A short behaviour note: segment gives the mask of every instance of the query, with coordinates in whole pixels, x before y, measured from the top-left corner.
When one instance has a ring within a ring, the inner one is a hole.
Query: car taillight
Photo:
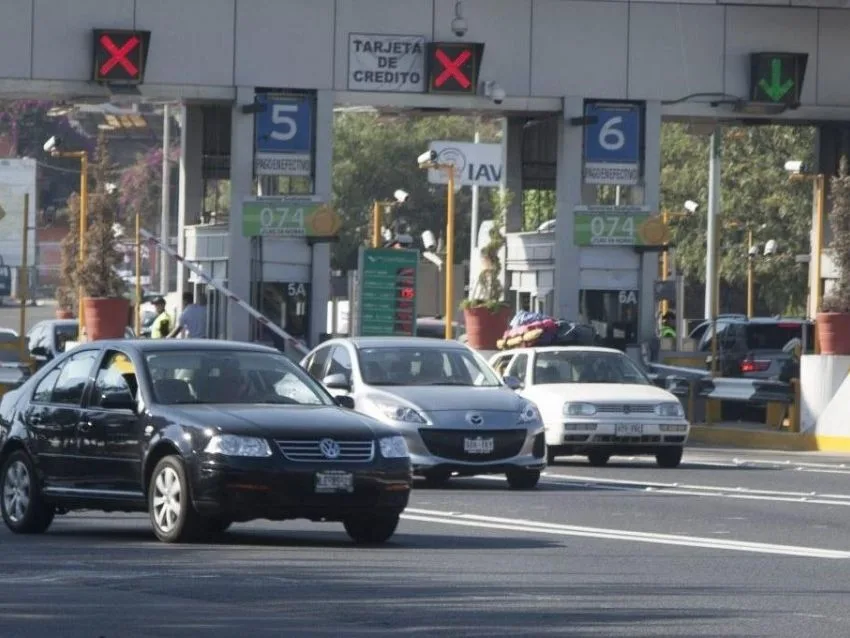
[[[741,363],[740,368],[741,372],[743,373],[762,372],[767,370],[770,366],[770,362],[768,361],[746,360]]]

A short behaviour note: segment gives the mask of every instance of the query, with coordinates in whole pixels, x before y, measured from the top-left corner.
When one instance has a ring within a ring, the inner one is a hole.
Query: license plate
[[[325,472],[317,472],[315,478],[315,491],[319,493],[354,492],[353,474],[349,472],[339,471],[327,471]]]
[[[486,438],[478,437],[476,438],[464,438],[464,452],[471,454],[488,454],[493,452],[494,448],[494,438]]]
[[[637,436],[642,435],[643,431],[643,425],[637,424],[617,424],[615,427],[615,434],[618,436]]]

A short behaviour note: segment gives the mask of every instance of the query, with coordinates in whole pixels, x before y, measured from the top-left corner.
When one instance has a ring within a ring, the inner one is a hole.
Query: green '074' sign
[[[574,214],[574,243],[578,246],[634,246],[657,245],[664,242],[655,224],[648,208],[633,206],[624,207],[604,206],[577,207]]]
[[[250,237],[264,236],[269,237],[332,238],[338,235],[341,224],[339,216],[326,204],[320,198],[312,196],[282,196],[244,199],[242,206],[242,220],[243,236]]]

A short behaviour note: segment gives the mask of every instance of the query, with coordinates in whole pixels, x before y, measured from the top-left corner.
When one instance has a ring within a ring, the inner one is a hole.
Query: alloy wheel
[[[156,478],[154,484],[153,505],[155,522],[163,533],[170,533],[179,522],[183,505],[181,486],[177,473],[172,467],[164,466]]]
[[[18,460],[8,466],[3,486],[4,508],[10,520],[17,524],[21,523],[26,515],[30,505],[31,495],[31,478],[27,467],[22,461]]]

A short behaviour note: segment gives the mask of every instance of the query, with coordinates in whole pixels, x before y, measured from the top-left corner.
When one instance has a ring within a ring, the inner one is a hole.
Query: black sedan
[[[274,520],[305,518],[314,521],[341,521],[350,537],[360,543],[381,543],[390,538],[408,501],[412,480],[410,458],[403,438],[382,423],[350,410],[348,399],[334,399],[322,386],[276,350],[259,345],[211,340],[114,340],[82,344],[48,363],[21,387],[5,395],[0,403],[0,508],[7,527],[18,533],[44,533],[56,515],[80,508],[108,511],[148,511],[156,537],[165,542],[186,542],[224,531],[231,523],[262,518]]]

